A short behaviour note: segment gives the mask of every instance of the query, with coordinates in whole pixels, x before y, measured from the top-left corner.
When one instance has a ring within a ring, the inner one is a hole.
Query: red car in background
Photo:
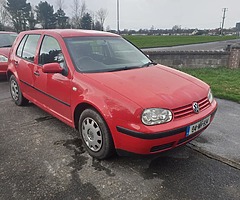
[[[137,48],[118,35],[110,33],[84,30],[68,30],[38,30],[22,32],[18,36],[10,53],[9,65],[7,74],[10,80],[10,90],[13,101],[18,105],[23,105],[30,101],[59,119],[78,130],[84,145],[89,154],[98,159],[103,159],[112,155],[115,150],[121,155],[128,153],[143,154],[153,154],[168,150],[187,143],[197,137],[211,122],[217,109],[217,103],[213,97],[209,85],[189,75],[168,67],[153,62]]]
[[[14,41],[17,36],[17,33],[11,32],[0,31],[0,75],[6,75],[8,64],[8,59],[10,48],[11,48]]]

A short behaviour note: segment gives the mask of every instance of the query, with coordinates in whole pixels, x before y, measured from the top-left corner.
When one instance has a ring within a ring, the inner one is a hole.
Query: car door
[[[56,115],[66,122],[70,123],[72,119],[70,102],[71,96],[71,76],[65,61],[64,55],[58,42],[55,38],[51,36],[45,35],[43,38],[40,48],[38,58],[38,64],[36,72],[37,76],[34,83],[34,87],[39,91],[37,97],[42,105],[46,107],[49,110],[55,115]],[[63,73],[44,73],[42,69],[44,64],[48,64],[49,63],[59,63],[63,69]]]
[[[36,66],[34,62],[35,62],[37,48],[40,37],[40,35],[36,34],[31,34],[29,35],[25,35],[19,44],[18,48],[17,49],[16,54],[14,57],[14,64],[16,68],[19,78],[21,86],[22,91],[24,92],[26,96],[31,96],[29,97],[34,98],[36,91],[33,86],[36,77],[34,74],[35,68]]]

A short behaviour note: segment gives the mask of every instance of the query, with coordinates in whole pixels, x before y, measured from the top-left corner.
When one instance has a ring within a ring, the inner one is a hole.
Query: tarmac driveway
[[[213,158],[218,159],[230,165],[240,169],[240,131],[239,127],[240,123],[240,104],[225,100],[217,99],[218,105],[218,110],[215,117],[214,121],[206,131],[195,140],[190,143],[191,147],[200,151]]]
[[[15,199],[19,200],[34,199],[67,199],[71,200],[86,199],[209,199],[240,199],[240,161],[239,157],[240,147],[240,133],[238,128],[240,116],[239,104],[218,99],[219,109],[213,123],[203,134],[189,145],[152,157],[115,157],[106,161],[99,161],[91,158],[83,149],[81,141],[77,136],[77,132],[32,104],[25,107],[18,107],[11,101],[8,90],[8,83],[0,81],[0,200]]]

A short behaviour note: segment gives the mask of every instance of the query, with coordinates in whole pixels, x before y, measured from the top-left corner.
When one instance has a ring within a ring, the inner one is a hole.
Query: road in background
[[[239,123],[239,104],[227,101],[219,100],[220,107],[213,124],[198,138],[189,145],[153,157],[117,157],[104,161],[99,161],[90,157],[85,151],[76,131],[32,104],[25,107],[18,107],[11,100],[8,91],[8,83],[0,81],[0,200],[14,199],[18,200],[33,199],[62,199],[77,200],[84,199],[177,199],[216,200],[214,199],[231,200],[240,199],[240,169],[237,159],[229,164],[228,161],[239,157],[239,143],[233,143],[239,141],[238,121]],[[232,135],[237,136],[233,141]],[[225,146],[220,145],[225,141]]]
[[[146,51],[222,51],[226,49],[228,45],[240,44],[240,39],[236,39],[234,40],[221,41],[215,42],[205,43],[199,44],[185,45],[169,47],[149,48],[145,48],[141,50]]]

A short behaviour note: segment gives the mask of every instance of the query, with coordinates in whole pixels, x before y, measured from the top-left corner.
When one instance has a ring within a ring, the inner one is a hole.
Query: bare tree
[[[100,8],[102,9],[99,9],[96,13],[97,18],[99,21],[101,25],[102,30],[104,30],[104,23],[108,14],[108,13],[107,9]]]
[[[80,7],[80,17],[82,18],[85,13],[87,9],[87,7],[85,1],[83,1]]]
[[[91,14],[92,21],[91,30],[95,29],[94,28],[95,20],[95,12],[91,11],[89,11],[90,16]]]
[[[9,22],[11,21],[10,18],[9,14],[6,9],[5,7],[7,3],[6,0],[0,0],[0,22],[3,26],[7,26],[11,24]]]
[[[72,8],[73,12],[72,23],[73,28],[81,28],[81,20],[87,9],[85,1],[84,0],[81,4],[80,1],[81,0],[73,0],[73,4]]]
[[[56,5],[57,9],[59,9],[63,10],[64,8],[64,2],[66,1],[62,0],[56,0]]]

